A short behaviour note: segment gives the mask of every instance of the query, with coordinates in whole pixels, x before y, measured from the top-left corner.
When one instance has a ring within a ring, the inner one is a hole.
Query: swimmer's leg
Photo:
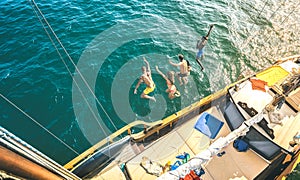
[[[196,60],[199,65],[200,65],[201,69],[202,72],[204,69],[204,67],[201,62],[199,58],[196,59]],[[201,59],[203,59],[202,57]]]
[[[183,85],[182,78],[181,77],[177,78],[179,79],[180,85],[180,86]]]
[[[141,96],[141,98],[150,99],[148,100],[153,100],[155,103],[156,101],[155,97],[150,96],[146,94],[142,93]]]
[[[178,79],[180,83],[180,86],[183,85],[182,79],[179,74],[181,73],[179,71],[178,73],[177,71],[176,76]]]
[[[188,77],[183,77],[184,84],[185,86],[188,82]]]

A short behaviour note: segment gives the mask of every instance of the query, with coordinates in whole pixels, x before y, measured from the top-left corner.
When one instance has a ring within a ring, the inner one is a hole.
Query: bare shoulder
[[[184,61],[180,62],[177,64],[180,65],[184,64]]]

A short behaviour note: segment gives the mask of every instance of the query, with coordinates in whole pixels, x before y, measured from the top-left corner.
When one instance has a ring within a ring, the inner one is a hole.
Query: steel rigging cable
[[[38,14],[42,17],[42,19],[50,30],[52,34],[55,38],[65,53],[68,57],[68,58],[71,62],[75,68],[76,72],[78,72],[79,75],[85,84],[88,89],[91,93],[95,99],[97,103],[101,108],[113,126],[116,131],[117,129],[117,128],[108,114],[94,93],[84,77],[83,76],[79,69],[77,67],[73,60],[70,56],[66,49],[65,49],[63,45],[47,20],[37,5],[34,0],[31,0],[32,3],[31,3],[33,7],[34,8],[38,10]],[[70,74],[73,79],[73,80],[78,88],[80,89],[72,74],[72,73]],[[87,102],[86,97],[81,93],[82,95],[86,102]],[[65,66],[67,67],[66,63],[63,61]],[[62,56],[60,54],[61,59],[63,60]],[[94,112],[93,114],[95,118],[96,118]],[[100,125],[99,121],[96,119],[98,123]],[[50,35],[49,37],[51,39],[52,39]],[[90,111],[91,109],[89,105]],[[70,70],[68,70],[69,72],[70,73]],[[48,31],[47,34],[49,34]],[[41,23],[43,24],[42,21]],[[54,46],[56,47],[55,44]],[[44,28],[45,29],[46,32],[46,29]],[[44,27],[44,24],[43,26]],[[103,131],[103,128],[102,129]],[[105,134],[105,131],[104,132]]]
[[[80,154],[71,147],[63,141],[57,137],[57,136],[47,129],[32,117],[24,111],[11,101],[5,97],[5,96],[0,93],[0,96],[10,104],[13,106],[27,117],[37,124],[40,127],[45,130],[45,131],[51,135],[60,142],[64,145],[69,149],[75,153],[75,154],[79,155]]]
[[[94,111],[92,109],[90,105],[90,103],[88,103],[87,99],[83,93],[77,82],[74,78],[71,71],[67,65],[64,59],[58,49],[58,48],[51,37],[51,36],[47,30],[42,20],[38,14],[38,13],[34,7],[33,4],[31,4],[33,9],[41,24],[42,24],[43,28],[45,31],[52,44],[55,48],[61,60],[65,66],[69,74],[73,80],[73,81],[78,89],[79,89],[80,93],[84,99],[87,104],[89,109],[93,115],[93,116],[97,122],[102,131],[104,132],[105,136],[107,136],[107,135],[104,129],[101,125],[96,116]]]

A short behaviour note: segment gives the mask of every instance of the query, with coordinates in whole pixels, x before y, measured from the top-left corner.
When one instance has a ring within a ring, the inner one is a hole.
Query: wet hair
[[[187,66],[190,66],[190,64],[188,60],[186,60],[187,64]]]
[[[181,54],[179,54],[178,57],[181,61],[182,60],[184,59],[184,56]]]

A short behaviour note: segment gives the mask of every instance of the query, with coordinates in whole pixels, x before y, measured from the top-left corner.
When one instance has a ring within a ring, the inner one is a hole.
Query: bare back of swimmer
[[[179,72],[176,74],[180,83],[180,85],[182,85],[184,81],[185,86],[188,82],[188,75],[190,74],[190,70],[189,63],[184,58],[182,54],[179,54],[178,57],[180,62],[176,64],[177,63],[173,63],[170,59],[169,62],[170,64],[174,66],[180,67],[180,72]]]

